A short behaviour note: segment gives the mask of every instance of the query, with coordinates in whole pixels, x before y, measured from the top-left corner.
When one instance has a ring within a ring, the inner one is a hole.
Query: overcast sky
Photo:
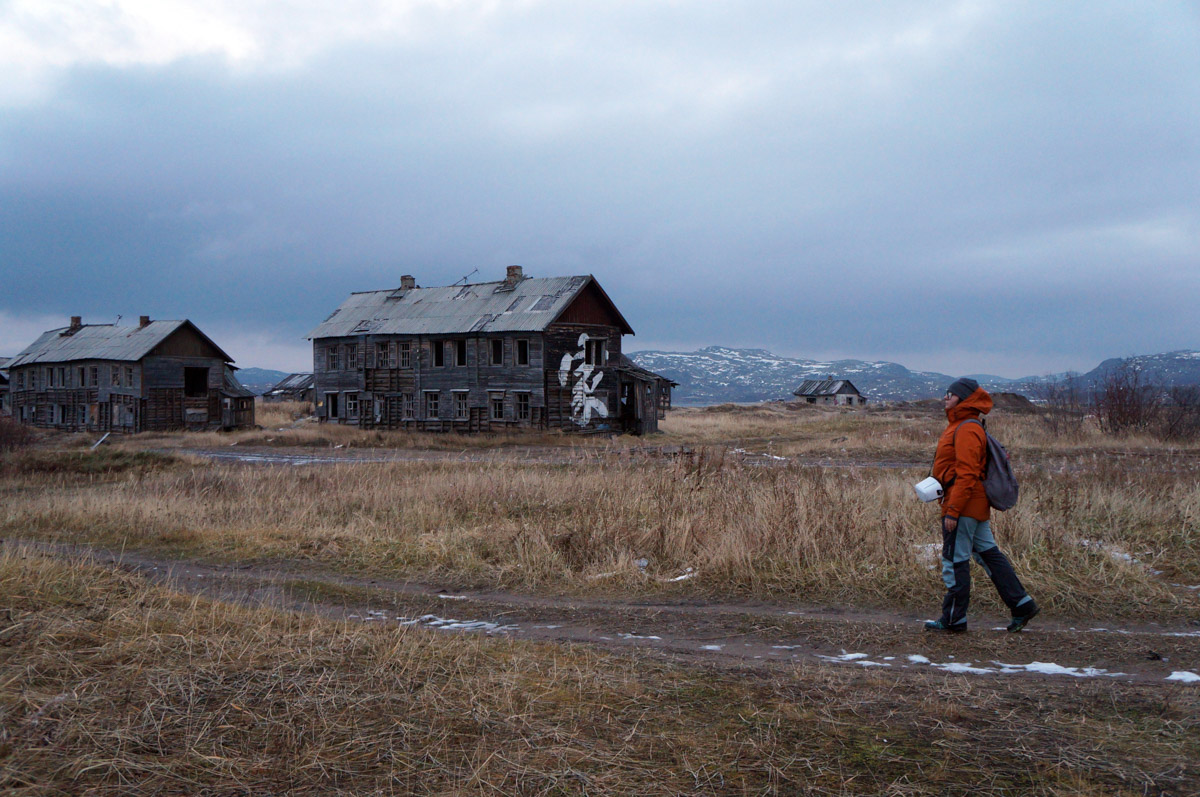
[[[512,263],[533,277],[593,273],[636,331],[625,350],[753,347],[797,357],[884,359],[927,370],[1016,376],[1093,368],[1102,358],[1200,347],[1200,2],[1121,2],[702,0],[297,0],[0,0],[0,354],[13,354],[74,314],[93,324],[138,317],[191,318],[244,367],[311,370],[308,333],[352,291],[395,287],[404,273],[426,286],[499,279]]]

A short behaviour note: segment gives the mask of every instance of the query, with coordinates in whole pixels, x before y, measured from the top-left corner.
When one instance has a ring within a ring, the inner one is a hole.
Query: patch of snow
[[[489,634],[506,632],[518,629],[517,625],[504,625],[487,621],[468,621],[443,618],[430,614],[417,618],[396,617],[400,625],[409,626],[419,625],[442,630],[473,631],[481,631]]]
[[[618,637],[625,639],[654,640],[661,640],[661,637],[656,635],[640,635],[629,633],[618,633]]]
[[[443,594],[439,594],[437,597],[441,599],[452,600],[468,600],[467,596],[457,595]]]
[[[721,651],[724,646],[722,645],[703,645],[700,649],[711,651]]]
[[[1187,683],[1191,683],[1200,682],[1200,675],[1189,671],[1175,671],[1164,680],[1173,681],[1177,681]]]
[[[688,567],[685,572],[686,573],[674,578],[668,580],[674,582],[678,582],[686,580],[692,578],[696,575],[692,568]]]
[[[1104,669],[1089,667],[1078,668],[1074,667],[1064,667],[1054,663],[1034,662],[1024,665],[1008,664],[993,660],[993,663],[998,665],[1003,673],[1026,672],[1034,672],[1053,675],[1068,675],[1074,677],[1123,677],[1124,673],[1111,673]]]

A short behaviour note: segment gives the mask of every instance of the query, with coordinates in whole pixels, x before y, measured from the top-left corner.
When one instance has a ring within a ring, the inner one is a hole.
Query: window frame
[[[440,339],[431,342],[432,367],[437,368],[441,368],[445,367],[445,341]]]
[[[440,415],[440,391],[434,390],[426,390],[424,393],[424,411],[426,420],[441,420]]]
[[[468,341],[465,339],[456,339],[453,341],[454,347],[454,367],[466,367],[468,360]]]
[[[503,421],[505,418],[505,394],[502,392],[489,392],[488,397],[488,416],[490,421]]]
[[[518,338],[516,341],[515,365],[520,366],[528,366],[531,360],[530,353],[530,341],[526,338]]]
[[[326,352],[326,371],[337,371],[341,370],[340,365],[340,345],[334,344],[327,347]]]
[[[502,366],[504,363],[504,340],[501,338],[494,338],[489,341],[489,364],[493,366]]]
[[[398,360],[397,365],[400,368],[412,368],[412,359],[411,354],[412,350],[411,343],[407,341],[402,341],[397,343]]]
[[[519,391],[514,394],[514,413],[516,420],[521,421],[531,420],[532,414],[531,393],[524,391]]]
[[[453,390],[452,395],[454,400],[453,417],[456,420],[469,420],[470,416],[469,397],[469,390]]]

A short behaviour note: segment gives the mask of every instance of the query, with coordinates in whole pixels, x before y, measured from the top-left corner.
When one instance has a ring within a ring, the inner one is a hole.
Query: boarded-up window
[[[203,367],[184,367],[184,386],[185,396],[193,398],[206,397],[208,392],[208,382],[209,368]]]

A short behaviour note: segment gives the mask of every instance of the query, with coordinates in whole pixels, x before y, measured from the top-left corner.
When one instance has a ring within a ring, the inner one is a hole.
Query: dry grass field
[[[1200,758],[1198,687],[1036,680],[1021,685],[953,676],[908,677],[807,665],[749,675],[716,664],[400,628],[373,627],[188,598],[113,571],[8,546],[0,561],[0,787],[17,793],[298,792],[539,794],[612,793],[876,793],[1185,794],[1200,788],[1189,763]],[[319,427],[275,405],[258,431],[221,435],[144,435],[89,451],[82,437],[51,437],[0,457],[0,535],[9,540],[80,543],[214,563],[281,563],[352,575],[504,590],[532,595],[697,602],[745,600],[857,610],[935,611],[943,588],[932,564],[936,508],[916,502],[910,485],[924,476],[942,419],[922,408],[867,413],[775,407],[674,411],[656,438],[611,440],[558,435],[442,437]],[[1022,481],[1021,505],[994,520],[997,536],[1047,616],[1068,623],[1189,626],[1200,613],[1200,447],[1105,436],[1086,425],[1056,436],[1034,415],[996,413],[988,428],[1008,445]],[[522,451],[521,458],[259,465],[219,464],[181,450],[234,449],[397,449],[438,452]],[[979,570],[973,613],[1004,614]],[[529,451],[568,454],[538,461]]]

